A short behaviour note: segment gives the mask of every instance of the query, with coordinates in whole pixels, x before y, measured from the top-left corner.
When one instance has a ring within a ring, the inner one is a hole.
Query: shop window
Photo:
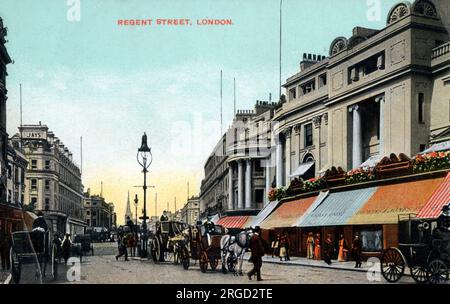
[[[366,252],[378,252],[383,250],[383,231],[381,226],[372,226],[364,227],[364,226],[359,229],[359,233],[361,238],[362,244],[362,250]]]

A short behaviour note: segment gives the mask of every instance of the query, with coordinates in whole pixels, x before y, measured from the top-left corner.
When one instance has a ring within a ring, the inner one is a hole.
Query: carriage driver
[[[450,231],[450,210],[449,205],[445,205],[442,209],[442,213],[438,218],[437,222],[438,226],[438,229],[441,231],[446,231],[446,232]]]
[[[205,233],[207,237],[209,247],[210,245],[211,247],[211,234],[214,234],[215,232],[215,224],[211,221],[212,217],[208,215],[207,218],[207,219],[204,225],[205,229]]]
[[[34,230],[42,230],[40,231],[45,232],[49,229],[47,224],[44,218],[43,213],[42,211],[38,211],[37,214],[38,217],[33,221],[32,228]]]

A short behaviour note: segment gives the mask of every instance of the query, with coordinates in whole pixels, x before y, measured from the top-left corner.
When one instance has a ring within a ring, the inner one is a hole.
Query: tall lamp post
[[[142,246],[141,257],[144,258],[148,257],[147,241],[148,241],[147,221],[146,204],[146,191],[147,189],[146,176],[148,169],[152,162],[152,157],[151,150],[147,144],[147,136],[144,131],[142,138],[141,146],[138,150],[137,155],[137,162],[143,167],[144,181],[143,189],[144,191],[144,202],[143,217],[140,218],[143,220],[142,225],[143,233]]]

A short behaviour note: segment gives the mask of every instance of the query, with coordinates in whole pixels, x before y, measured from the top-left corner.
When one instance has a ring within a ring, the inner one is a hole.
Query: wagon
[[[26,264],[37,264],[36,273],[38,274],[40,270],[45,278],[47,266],[50,266],[51,276],[53,280],[57,280],[58,268],[58,246],[54,243],[51,240],[49,231],[43,232],[36,230],[30,231],[21,231],[12,233],[12,245],[10,251],[11,273],[12,279],[16,284],[20,283],[22,270],[22,266]]]
[[[174,264],[179,264],[179,253],[181,249],[185,245],[180,244],[184,239],[182,235],[183,230],[187,229],[188,225],[184,223],[175,221],[162,221],[156,223],[155,230],[151,234],[149,241],[149,247],[151,255],[152,260],[156,263],[158,263],[172,260]]]
[[[216,270],[217,267],[221,259],[221,240],[225,233],[225,228],[219,225],[208,224],[204,224],[191,227],[187,230],[187,246],[180,251],[180,261],[186,271],[190,265],[190,260],[199,261],[200,268],[203,273],[207,271],[209,265],[212,270]]]
[[[404,275],[406,268],[409,268],[411,276],[417,283],[431,283],[433,284],[446,283],[449,277],[450,257],[450,231],[442,231],[437,228],[437,223],[436,219],[421,219],[417,218],[412,215],[399,215],[399,243],[398,247],[392,247],[383,251],[381,257],[381,272],[386,281],[393,283],[399,281]]]

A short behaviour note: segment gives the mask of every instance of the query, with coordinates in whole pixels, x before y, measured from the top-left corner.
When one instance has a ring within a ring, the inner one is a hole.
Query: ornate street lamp
[[[147,144],[147,136],[145,132],[142,138],[141,146],[138,150],[137,155],[137,162],[142,166],[144,175],[144,183],[143,187],[144,193],[144,202],[143,217],[140,218],[143,220],[142,225],[143,232],[142,235],[142,244],[141,257],[144,258],[148,257],[148,250],[147,246],[148,236],[147,225],[146,202],[146,191],[147,189],[146,176],[148,169],[152,162],[152,154],[150,149]]]

